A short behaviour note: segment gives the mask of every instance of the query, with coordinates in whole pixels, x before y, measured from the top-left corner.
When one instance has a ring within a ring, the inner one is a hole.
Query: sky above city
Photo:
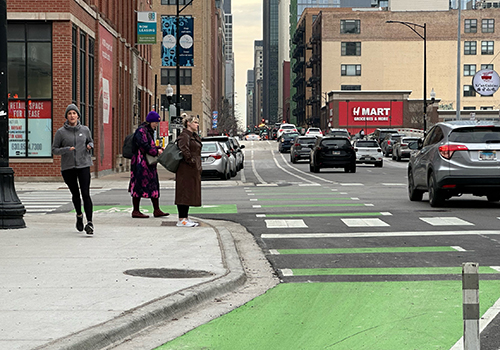
[[[262,40],[262,0],[233,0],[231,11],[233,15],[233,49],[235,57],[235,91],[237,92],[236,103],[237,114],[242,118],[246,118],[246,92],[247,70],[253,69],[254,49],[254,40]]]

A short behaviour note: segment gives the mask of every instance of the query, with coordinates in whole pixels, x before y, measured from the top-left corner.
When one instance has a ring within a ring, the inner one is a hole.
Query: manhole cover
[[[165,268],[147,268],[145,269],[134,269],[125,271],[124,274],[140,277],[155,278],[202,278],[214,276],[215,274],[210,272],[198,270],[169,269]]]

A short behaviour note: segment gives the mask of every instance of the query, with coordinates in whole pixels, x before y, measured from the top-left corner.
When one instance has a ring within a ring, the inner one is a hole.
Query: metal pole
[[[7,38],[7,7],[6,0],[0,0],[0,229],[9,229],[22,228],[26,227],[23,217],[26,211],[23,205],[20,201],[15,190],[14,183],[14,173],[13,169],[9,167],[9,128],[8,105],[8,81],[7,77],[8,71]]]
[[[458,24],[457,47],[457,80],[456,103],[456,120],[460,120],[460,113],[461,105],[460,107],[461,87],[461,76],[460,78],[461,70],[461,5],[459,2],[458,11]]]
[[[470,262],[462,264],[463,308],[463,313],[464,333],[463,340],[464,350],[476,350],[480,349],[480,340],[479,321],[480,317],[479,298],[479,279],[478,270],[479,264]]]
[[[179,62],[180,56],[180,43],[179,45],[180,37],[180,1],[176,1],[176,57],[176,116],[179,117],[180,115],[180,60]]]
[[[426,49],[426,23],[424,23],[423,28],[424,51],[424,64],[423,93],[423,100],[424,110],[423,119],[424,117],[423,123],[424,135],[426,134],[427,126],[427,100],[426,102],[427,96],[427,70]]]

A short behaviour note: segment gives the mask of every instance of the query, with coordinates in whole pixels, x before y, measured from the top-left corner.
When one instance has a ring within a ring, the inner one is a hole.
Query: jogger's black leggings
[[[92,221],[93,204],[90,195],[90,184],[91,180],[90,167],[75,169],[70,169],[62,171],[62,176],[70,191],[72,195],[72,201],[77,215],[82,215],[80,192],[81,190],[81,196],[83,199],[84,209],[87,221]]]

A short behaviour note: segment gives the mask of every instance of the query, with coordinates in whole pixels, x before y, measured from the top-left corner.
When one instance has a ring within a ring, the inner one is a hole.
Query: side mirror
[[[419,146],[417,146],[419,150],[423,148],[423,139],[420,138],[417,142],[417,145]]]
[[[245,145],[240,145],[240,149],[246,148],[245,147]]]

